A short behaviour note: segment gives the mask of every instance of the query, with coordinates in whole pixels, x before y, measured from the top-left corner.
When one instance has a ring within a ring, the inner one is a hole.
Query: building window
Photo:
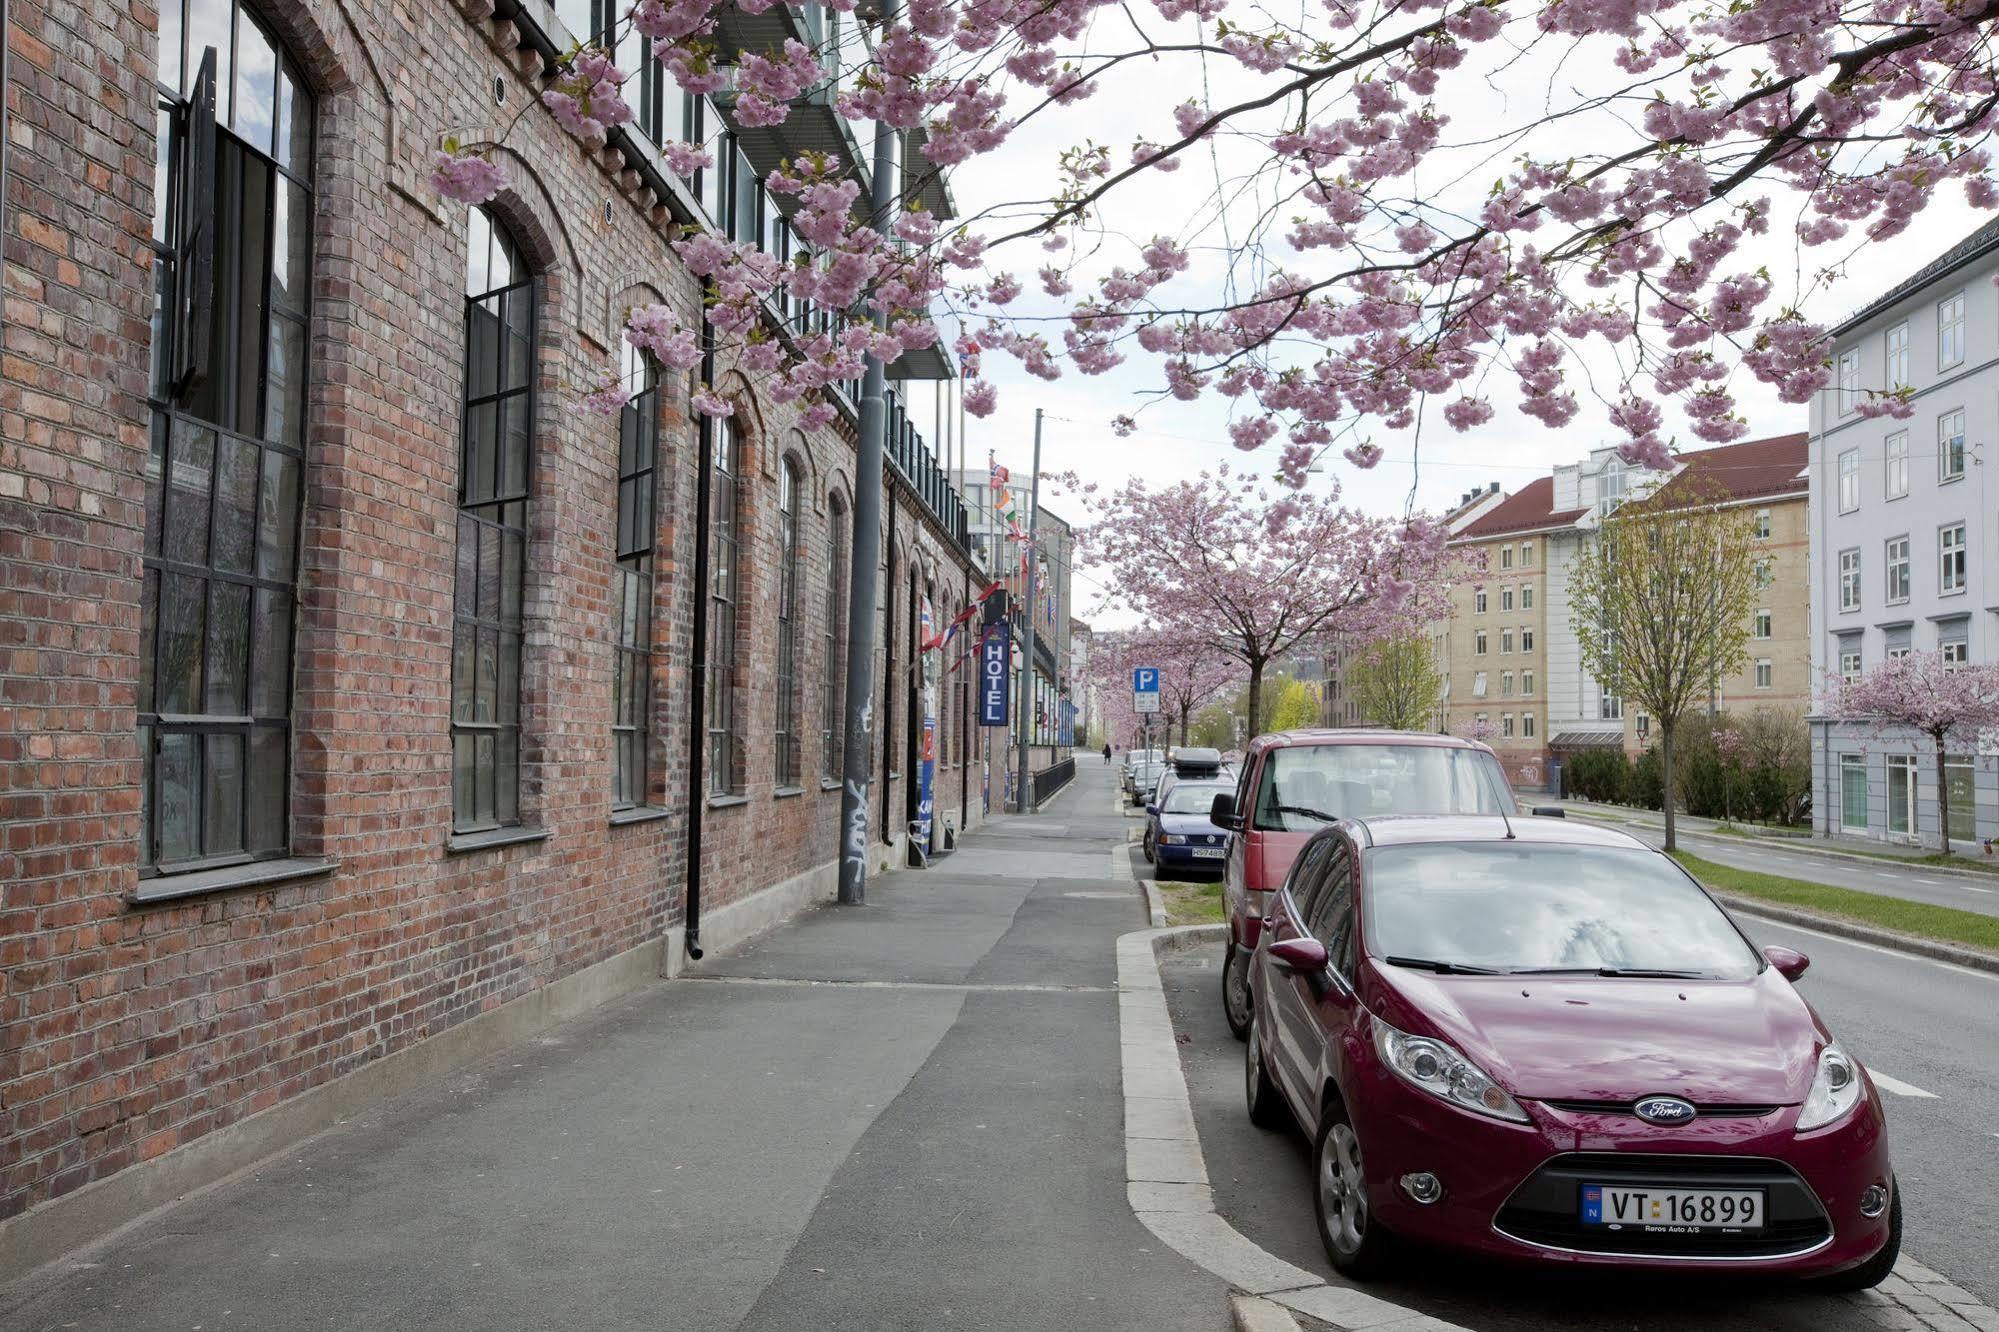
[[[1839,354],[1837,367],[1838,381],[1838,413],[1843,416],[1854,412],[1860,396],[1860,356],[1858,350],[1850,350]]]
[[[1975,838],[1975,780],[1972,759],[1965,755],[1946,755],[1944,769],[1947,809],[1953,841],[1969,841]]]
[[[1910,538],[1906,535],[1888,540],[1885,544],[1885,556],[1886,576],[1885,599],[1890,604],[1906,603],[1910,598],[1911,578]]]
[[[1861,558],[1859,549],[1848,549],[1838,553],[1839,580],[1839,605],[1842,612],[1857,611],[1861,604]]]
[[[1533,566],[1534,547],[1531,542],[1522,542],[1519,548],[1520,554],[1519,563],[1522,568]]]
[[[1649,738],[1651,723],[1649,715],[1643,712],[1638,712],[1635,717],[1635,730],[1641,741]]]
[[[1536,733],[1535,715],[1531,713],[1522,713],[1521,718],[1521,734],[1523,738],[1534,738]]]
[[[287,855],[293,603],[301,514],[312,195],[310,173],[314,110],[295,65],[250,12],[218,0],[185,17],[182,0],[162,5],[157,94],[158,154],[152,239],[156,296],[153,318],[138,733],[142,761],[140,873],[144,876]]]
[[[1501,610],[1509,612],[1514,609],[1514,590],[1510,587],[1501,590]]]
[[[1862,672],[1862,654],[1859,647],[1842,648],[1839,657],[1839,669],[1841,678],[1850,683],[1858,680]]]
[[[1965,665],[1969,663],[1968,641],[1963,639],[1956,639],[1940,643],[1940,652],[1942,663],[1947,669]]]
[[[1887,660],[1896,660],[1908,656],[1912,650],[1907,643],[1889,645],[1884,654]]]
[[[1768,539],[1772,532],[1772,511],[1766,508],[1757,510],[1754,520],[1754,538],[1760,540]]]
[[[1768,558],[1755,560],[1753,567],[1753,575],[1757,588],[1767,588],[1773,584],[1773,568],[1772,561]]]
[[[1487,610],[1487,592],[1483,589],[1474,591],[1473,608],[1475,614],[1484,614]]]
[[[1514,562],[1514,553],[1512,547],[1501,547],[1501,569],[1512,569]]]
[[[1520,651],[1525,652],[1531,652],[1534,648],[1534,631],[1530,628],[1523,628],[1520,633]]]
[[[1508,654],[1512,653],[1514,649],[1514,632],[1511,628],[1502,630],[1500,642],[1500,652]]]
[[[1960,409],[1942,414],[1938,419],[1938,462],[1940,483],[1961,479],[1965,472],[1966,461],[1964,412]]]
[[[1840,512],[1845,513],[1857,510],[1860,504],[1860,451],[1856,448],[1840,453],[1837,460],[1839,505]]]
[[[1520,589],[1520,606],[1523,611],[1533,609],[1534,603],[1534,588],[1530,585],[1523,585]]]
[[[843,765],[844,723],[841,707],[845,669],[845,627],[847,614],[849,533],[844,499],[835,493],[828,506],[828,537],[829,557],[822,638],[824,657],[821,687],[821,780],[840,781]]]
[[[1884,496],[1890,500],[1908,495],[1908,433],[1904,431],[1889,435],[1884,444]]]
[[[799,524],[800,473],[796,461],[786,456],[780,468],[778,517],[779,521],[776,688],[774,736],[775,751],[774,782],[780,788],[797,787],[799,780],[798,743],[796,716],[796,670],[798,625],[797,584],[800,559]]]
[[[1483,629],[1474,633],[1474,655],[1487,655],[1487,633]]]
[[[1917,787],[1917,759],[1912,755],[1887,755],[1886,760],[1887,792],[1887,830],[1891,835],[1911,836],[1916,832],[1915,803]]]
[[[1534,692],[1535,680],[1535,674],[1531,669],[1520,673],[1520,691],[1523,696],[1532,696]]]
[[[1840,824],[1844,830],[1865,832],[1868,824],[1868,798],[1866,760],[1863,754],[1845,754],[1841,756],[1840,777]]]
[[[1754,673],[1755,689],[1764,690],[1772,688],[1773,682],[1773,663],[1771,659],[1759,659],[1755,662]]]
[[[535,291],[532,273],[504,228],[481,208],[469,213],[463,418],[456,545],[452,693],[454,831],[471,833],[519,822],[522,615],[534,410]]]
[[[1938,338],[1938,366],[1941,371],[1961,364],[1965,355],[1965,293],[1960,291],[1939,302],[1937,306]]]
[[[1515,734],[1515,714],[1502,714],[1501,721],[1501,738],[1513,738]]]
[[[1966,587],[1966,528],[1962,522],[1940,528],[1939,539],[1939,591],[1944,594],[1962,593]]]
[[[1487,692],[1487,672],[1479,671],[1474,674],[1472,693],[1473,697],[1485,697]]]
[[[659,435],[658,370],[651,357],[626,343],[621,350],[625,385],[635,392],[620,414],[619,471],[617,493],[616,582],[616,648],[613,679],[614,809],[626,809],[646,804],[649,788],[647,756],[650,740],[652,662],[653,564],[656,541],[656,469]]]
[[[1509,671],[1501,673],[1501,697],[1513,697],[1515,678],[1513,672]]]
[[[1773,622],[1772,612],[1767,609],[1757,609],[1754,614],[1754,638],[1766,640],[1772,638]]]
[[[1622,720],[1621,698],[1605,690],[1600,696],[1599,705],[1599,720]]]
[[[710,511],[710,563],[706,687],[708,787],[711,794],[729,794],[741,789],[737,759],[735,694],[737,665],[740,449],[738,432],[732,417],[714,417],[710,419],[711,506]]]
[[[1909,382],[1909,358],[1910,336],[1908,323],[1904,322],[1887,329],[1885,337],[1885,385],[1891,390],[1905,387]]]

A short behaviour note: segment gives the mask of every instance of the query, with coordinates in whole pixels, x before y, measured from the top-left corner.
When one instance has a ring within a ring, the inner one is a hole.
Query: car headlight
[[[1796,1128],[1803,1132],[1829,1124],[1847,1115],[1858,1103],[1861,1095],[1860,1069],[1837,1045],[1829,1043],[1821,1052],[1812,1086],[1803,1104]]]
[[[1371,1019],[1375,1047],[1382,1061],[1405,1081],[1448,1102],[1487,1117],[1522,1123],[1530,1122],[1526,1113],[1515,1099],[1468,1059],[1443,1041],[1400,1032],[1377,1016]]]
[[[1164,844],[1182,845],[1187,843],[1188,839],[1185,835],[1173,833],[1163,833],[1159,840]]]

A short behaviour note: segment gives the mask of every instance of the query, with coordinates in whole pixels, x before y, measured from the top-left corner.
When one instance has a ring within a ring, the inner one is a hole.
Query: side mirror
[[[1157,804],[1147,803],[1146,810],[1148,816],[1156,816],[1159,812]]]
[[[1783,946],[1771,945],[1764,948],[1764,954],[1768,961],[1788,980],[1795,982],[1804,975],[1811,963],[1807,954]]]
[[[1321,973],[1329,966],[1329,954],[1325,944],[1307,936],[1273,941],[1268,945],[1271,958],[1292,970],[1311,975]]]
[[[1566,818],[1566,812],[1565,807],[1555,806],[1534,806],[1531,811],[1532,816],[1541,817]]]
[[[1213,797],[1209,812],[1209,821],[1217,827],[1236,829],[1240,827],[1240,821],[1236,814],[1234,796],[1229,793],[1219,793]]]

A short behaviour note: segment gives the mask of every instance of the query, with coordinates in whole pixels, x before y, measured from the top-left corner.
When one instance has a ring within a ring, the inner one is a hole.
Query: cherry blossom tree
[[[1497,733],[1497,727],[1485,716],[1477,716],[1460,727],[1457,733],[1460,737],[1481,744],[1489,744]]]
[[[1105,714],[1135,734],[1141,719],[1132,707],[1131,672],[1134,667],[1152,667],[1160,672],[1161,715],[1170,731],[1177,722],[1178,744],[1188,745],[1192,714],[1229,693],[1242,682],[1242,665],[1213,642],[1147,626],[1136,630],[1098,636],[1099,647],[1108,641],[1109,649],[1101,651],[1092,666],[1101,694],[1114,703]]]
[[[1727,441],[1745,432],[1736,397],[1745,376],[1800,404],[1828,383],[1825,329],[1806,312],[1854,253],[1901,234],[1948,187],[1982,210],[1999,203],[1990,170],[1997,0],[1894,6],[1859,0],[1410,0],[1336,0],[1283,16],[1249,1],[915,0],[870,21],[868,42],[825,51],[792,38],[760,51],[725,50],[717,25],[726,4],[763,15],[777,0],[633,0],[598,39],[539,72],[539,104],[590,155],[634,116],[613,51],[642,36],[667,79],[690,94],[720,93],[738,124],[778,126],[805,100],[833,92],[842,115],[924,134],[911,182],[996,151],[1024,124],[1053,128],[1055,190],[1037,178],[948,234],[912,205],[878,228],[854,219],[852,165],[810,154],[769,175],[810,250],[790,264],[706,232],[677,242],[686,267],[710,284],[709,318],[721,343],[811,417],[831,417],[825,387],[858,374],[860,360],[934,343],[948,315],[970,375],[967,410],[989,413],[997,392],[978,355],[1010,357],[1034,377],[1106,373],[1139,352],[1158,364],[1151,402],[1224,394],[1234,405],[1230,436],[1245,451],[1277,444],[1281,475],[1300,486],[1311,461],[1339,443],[1357,468],[1381,457],[1365,429],[1418,427],[1432,403],[1451,429],[1476,429],[1504,398],[1550,429],[1591,408],[1631,460],[1666,466],[1670,410],[1700,440]],[[495,143],[445,144],[433,163],[436,189],[478,203],[508,184]],[[1146,112],[1129,148],[1091,141],[1106,114],[1084,104],[1102,88],[1187,88],[1187,99]],[[626,336],[683,369],[691,331],[652,306],[635,312]],[[1163,228],[1119,201],[1180,170],[1205,176]],[[765,302],[780,292],[811,307],[871,321],[800,337],[777,332]],[[1907,415],[1906,389],[1862,385],[1862,412]],[[583,401],[608,411],[625,391],[608,364]],[[671,170],[699,170],[708,144],[663,145]],[[1797,246],[1821,248],[1816,262],[1792,262]]]
[[[1950,664],[1940,651],[1916,652],[1883,660],[1851,681],[1836,675],[1827,677],[1822,710],[1828,717],[1860,724],[1880,739],[1898,738],[1895,733],[1913,731],[1929,738],[1934,750],[1941,854],[1952,854],[1945,754],[1950,742],[1975,742],[1983,731],[1999,725],[1999,664]]]
[[[1251,735],[1261,733],[1264,674],[1270,663],[1302,644],[1319,644],[1343,635],[1364,639],[1412,628],[1438,613],[1448,556],[1443,526],[1423,515],[1407,519],[1374,518],[1338,504],[1338,495],[1288,492],[1272,498],[1257,480],[1224,467],[1157,488],[1136,477],[1108,495],[1068,477],[1091,520],[1079,537],[1091,560],[1106,569],[1121,601],[1151,622],[1173,625],[1176,637],[1213,645],[1247,673]]]

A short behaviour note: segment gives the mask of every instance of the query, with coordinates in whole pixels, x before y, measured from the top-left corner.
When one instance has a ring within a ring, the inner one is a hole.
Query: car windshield
[[[1369,952],[1376,956],[1507,972],[1602,974],[1634,973],[1736,980],[1757,973],[1761,959],[1721,911],[1678,867],[1650,849],[1486,842],[1465,844],[1437,843],[1380,847],[1368,853],[1363,881],[1364,917]]]
[[[1230,790],[1226,785],[1212,783],[1198,784],[1183,781],[1175,784],[1168,792],[1161,812],[1171,814],[1205,814],[1211,809],[1214,797]]]
[[[1258,830],[1313,831],[1337,819],[1392,813],[1476,814],[1511,813],[1516,808],[1495,759],[1480,749],[1407,743],[1314,745],[1276,748],[1266,760],[1255,800],[1253,826]]]

